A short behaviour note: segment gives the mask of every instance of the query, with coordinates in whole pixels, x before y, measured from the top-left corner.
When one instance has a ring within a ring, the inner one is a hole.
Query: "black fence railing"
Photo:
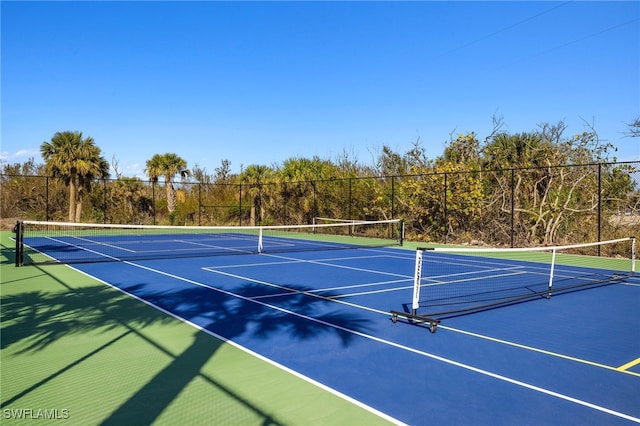
[[[506,246],[561,244],[604,240],[640,234],[640,162],[624,162],[552,167],[462,171],[394,176],[342,178],[297,182],[241,183],[208,184],[188,182],[173,182],[174,191],[168,193],[165,184],[132,178],[96,181],[88,190],[83,188],[79,198],[82,222],[132,224],[218,225],[283,225],[312,223],[315,217],[375,220],[402,218],[406,224],[406,239],[415,241]],[[51,177],[1,174],[0,214],[2,218],[66,221],[69,216],[69,190],[63,183]]]

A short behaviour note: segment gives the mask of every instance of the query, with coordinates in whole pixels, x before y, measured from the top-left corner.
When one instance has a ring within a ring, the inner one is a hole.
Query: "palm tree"
[[[298,212],[295,219],[295,223],[312,223],[313,217],[317,215],[317,202],[316,198],[317,194],[316,187],[318,181],[336,178],[338,175],[338,170],[332,163],[326,160],[322,160],[315,155],[313,158],[290,158],[284,161],[282,168],[279,171],[279,175],[283,182],[292,184],[285,197],[297,201],[296,211]]]
[[[98,179],[105,179],[109,178],[109,163],[100,155],[101,153],[100,148],[94,145],[89,145],[82,148],[86,155],[86,172],[78,174],[78,188],[76,206],[76,222],[80,222],[83,203],[85,194],[91,193],[91,184]]]
[[[263,191],[263,186],[271,177],[272,171],[269,167],[262,165],[249,165],[242,173],[240,177],[241,183],[248,184],[248,193],[251,198],[250,225],[254,226],[261,222],[264,216]]]
[[[172,216],[176,207],[176,193],[172,184],[172,180],[175,175],[180,174],[182,180],[191,174],[187,167],[187,162],[176,154],[172,153],[165,154],[156,154],[149,160],[147,160],[145,172],[153,182],[157,182],[161,176],[164,178],[167,198],[167,205],[170,216]]]
[[[42,157],[45,161],[47,171],[50,175],[59,179],[69,188],[69,222],[80,221],[82,208],[83,195],[90,190],[91,183],[98,178],[105,179],[109,177],[109,163],[102,157],[100,148],[96,146],[93,138],[89,137],[83,139],[82,132],[63,131],[55,133],[50,142],[43,142],[40,148]]]

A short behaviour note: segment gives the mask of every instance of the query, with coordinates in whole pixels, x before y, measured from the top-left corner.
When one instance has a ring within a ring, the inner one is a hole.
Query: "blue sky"
[[[539,123],[565,121],[568,135],[584,131],[586,124],[593,125],[601,138],[617,146],[617,160],[640,160],[640,140],[622,137],[628,123],[640,115],[640,2],[502,2],[62,2],[2,2],[1,160],[14,163],[33,157],[40,163],[39,146],[57,131],[76,130],[94,138],[108,161],[117,160],[119,170],[126,176],[143,176],[144,162],[157,153],[173,152],[212,173],[226,158],[235,172],[251,164],[276,165],[293,156],[335,159],[345,154],[362,163],[371,163],[384,144],[404,154],[419,137],[430,158],[439,156],[452,135],[475,131],[481,140],[492,130],[492,116],[503,117],[505,130],[514,133],[536,130]]]

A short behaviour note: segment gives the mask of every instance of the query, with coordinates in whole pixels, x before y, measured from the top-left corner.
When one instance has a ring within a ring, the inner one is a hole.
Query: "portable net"
[[[16,240],[16,266],[41,263],[99,262],[243,254],[272,253],[402,245],[403,225],[402,220],[385,220],[286,226],[213,226],[209,227],[189,226],[114,225],[104,224],[84,224],[61,222],[20,221],[15,225]]]
[[[550,247],[520,248],[456,248],[450,247],[420,248],[416,250],[412,303],[405,305],[404,311],[391,311],[394,322],[401,315],[409,320],[430,323],[432,332],[443,318],[541,298],[548,299],[557,294],[621,282],[635,273],[635,237],[600,242]]]

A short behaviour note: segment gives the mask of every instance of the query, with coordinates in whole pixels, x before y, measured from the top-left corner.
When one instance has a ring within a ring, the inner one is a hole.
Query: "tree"
[[[223,159],[220,166],[214,169],[215,174],[214,177],[214,182],[223,184],[228,182],[231,176],[231,163],[228,159]]]
[[[409,162],[407,158],[394,151],[388,146],[384,145],[381,152],[376,160],[376,169],[379,175],[384,176],[396,176],[406,174],[409,169]]]
[[[64,131],[55,133],[50,142],[43,142],[40,149],[46,164],[46,170],[50,175],[59,179],[69,188],[69,221],[80,221],[82,208],[82,203],[84,195],[89,192],[91,184],[97,178],[105,179],[109,177],[109,166],[106,160],[102,157],[100,148],[96,146],[92,137],[83,138],[81,132]]]
[[[23,163],[8,164],[0,160],[0,218],[25,218],[41,220],[47,219],[47,186],[48,180],[45,176],[44,164],[35,164],[35,159],[31,158]]]
[[[130,223],[134,224],[143,223],[147,223],[148,218],[152,215],[153,209],[153,200],[148,195],[148,191],[146,185],[138,177],[119,177],[108,189],[111,216],[116,223]]]
[[[330,160],[323,160],[316,156],[312,158],[289,158],[283,164],[282,168],[278,171],[279,177],[282,182],[282,198],[289,206],[293,206],[294,215],[292,219],[295,224],[313,223],[313,216],[324,215],[330,215],[336,217],[341,217],[337,211],[319,211],[318,207],[320,203],[327,208],[335,203],[331,198],[330,188],[318,188],[318,184],[324,187],[336,187],[328,184],[341,175],[338,169]],[[334,190],[333,195],[340,197]],[[342,195],[342,200],[347,199]]]
[[[482,229],[483,198],[485,194],[480,171],[480,144],[474,132],[466,135],[459,134],[457,138],[450,141],[442,156],[431,162],[421,160],[412,164],[411,171],[415,174],[401,179],[399,187],[401,203],[407,216],[411,217],[410,230],[416,233],[414,237],[425,241],[446,239],[450,236],[462,238],[462,234],[468,235],[473,230]],[[414,148],[414,152],[420,153]]]
[[[640,137],[640,117],[636,117],[633,121],[627,124],[628,128],[626,132],[625,131],[625,136],[630,137]]]
[[[251,199],[250,225],[254,226],[259,224],[264,219],[264,194],[263,185],[271,179],[272,171],[269,167],[262,165],[249,165],[242,173],[240,177],[241,183],[248,185],[248,193]]]
[[[597,184],[598,170],[592,164],[598,162],[606,162],[611,145],[600,140],[592,126],[587,123],[588,130],[568,138],[564,136],[566,125],[561,121],[556,124],[542,123],[538,132],[516,134],[498,133],[483,148],[485,168],[494,170],[503,169],[502,173],[493,174],[492,186],[499,189],[492,192],[492,205],[499,205],[504,218],[513,211],[514,235],[519,240],[516,244],[556,244],[571,240],[586,240],[594,238],[584,234],[595,219],[600,197]],[[509,229],[504,220],[500,222],[500,216],[497,211],[490,219],[491,228]]]
[[[89,152],[94,151],[88,155],[94,159],[90,168],[88,168],[86,173],[79,174],[78,179],[78,189],[76,207],[76,222],[81,221],[81,214],[84,200],[91,191],[92,183],[98,179],[105,179],[109,178],[109,163],[104,158],[100,156],[100,150],[97,146],[89,149]]]
[[[176,206],[176,193],[173,185],[172,180],[178,173],[183,180],[191,174],[187,167],[187,162],[175,153],[167,153],[165,154],[155,154],[151,159],[146,162],[145,172],[152,182],[158,182],[159,178],[163,177],[165,184],[167,199],[167,206],[171,221],[174,214]]]
[[[480,144],[474,132],[465,135],[459,134],[457,138],[449,142],[448,146],[445,147],[444,156],[440,159],[440,163],[464,164],[467,168],[471,167],[476,169],[480,155]]]

